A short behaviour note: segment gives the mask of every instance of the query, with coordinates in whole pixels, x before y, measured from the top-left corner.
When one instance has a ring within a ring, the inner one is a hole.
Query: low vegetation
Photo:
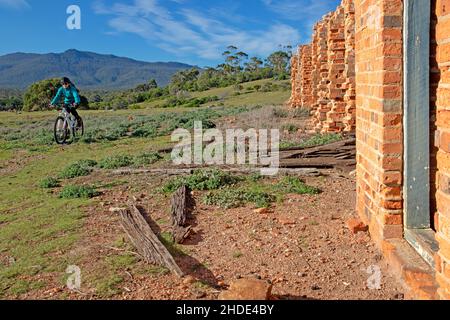
[[[93,170],[93,167],[97,165],[97,162],[93,160],[82,160],[77,162],[76,162],[64,168],[62,172],[58,176],[62,179],[72,179],[78,177],[86,176],[90,175]]]
[[[39,184],[40,187],[45,189],[49,189],[56,188],[60,186],[59,180],[53,177],[47,177],[42,180],[41,181]]]
[[[244,206],[244,205],[251,204],[258,208],[268,207],[274,202],[283,198],[286,194],[310,194],[312,195],[320,193],[320,189],[307,185],[303,181],[296,177],[285,177],[276,183],[272,184],[266,181],[262,182],[264,177],[258,174],[249,175],[245,177],[228,173],[218,169],[212,170],[196,170],[192,175],[179,177],[172,179],[162,187],[162,191],[166,193],[170,193],[174,192],[183,185],[188,186],[191,190],[208,191],[202,199],[205,204],[216,206],[226,209]]]
[[[180,177],[175,178],[169,181],[162,189],[163,192],[168,193],[174,192],[182,186],[184,185],[188,187],[192,190],[215,190],[227,186],[235,184],[242,180],[241,178],[232,175],[226,172],[219,170],[216,169],[212,170],[196,170],[192,175]]]
[[[296,147],[301,148],[306,148],[320,146],[343,140],[343,136],[340,134],[329,133],[325,134],[320,134],[320,133],[314,135],[299,143],[295,142],[286,141],[282,141],[280,144],[280,149]]]
[[[59,195],[60,198],[65,199],[73,199],[82,198],[87,199],[92,198],[99,195],[99,194],[93,186],[78,185],[69,185],[64,187],[61,191]]]

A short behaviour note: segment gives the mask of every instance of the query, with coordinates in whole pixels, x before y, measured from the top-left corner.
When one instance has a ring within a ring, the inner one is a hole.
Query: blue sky
[[[214,66],[222,61],[221,52],[232,43],[248,54],[264,57],[278,48],[278,45],[295,45],[309,41],[313,24],[322,16],[336,7],[341,0],[230,0],[226,1],[210,0],[0,0],[0,55],[15,52],[30,52],[37,53],[60,52],[73,48],[80,50],[123,56],[145,61],[178,61],[201,66]],[[67,30],[66,21],[69,16],[66,12],[68,5],[78,5],[81,10],[81,30]]]

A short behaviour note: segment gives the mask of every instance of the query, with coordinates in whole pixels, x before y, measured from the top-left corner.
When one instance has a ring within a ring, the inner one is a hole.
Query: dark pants
[[[65,109],[77,119],[78,124],[80,124],[82,120],[77,111],[76,108],[70,105],[65,105]]]

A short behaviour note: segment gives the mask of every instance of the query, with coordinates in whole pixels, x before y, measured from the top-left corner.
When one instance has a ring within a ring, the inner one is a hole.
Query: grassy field
[[[197,92],[189,93],[190,97],[195,98],[199,98],[215,96],[219,97],[219,101],[211,102],[204,105],[234,106],[241,105],[251,106],[262,105],[282,105],[290,98],[290,83],[288,80],[284,81],[275,81],[265,79],[242,84],[242,86],[240,90],[234,86],[222,88],[216,88],[201,92]],[[145,102],[137,105],[140,108],[154,108],[163,105],[165,99],[149,102]],[[271,84],[277,86],[273,91],[264,92],[260,89]],[[255,86],[261,87],[258,92],[255,88]]]
[[[39,275],[48,274],[64,275],[66,265],[78,263],[68,259],[68,252],[79,241],[85,219],[85,208],[93,204],[96,200],[88,199],[72,199],[62,198],[53,192],[40,186],[42,180],[51,177],[58,177],[64,168],[79,160],[91,159],[99,162],[110,156],[119,155],[127,155],[131,157],[160,148],[168,144],[170,131],[178,127],[189,128],[194,120],[202,120],[207,123],[225,116],[237,115],[250,110],[247,106],[281,104],[289,97],[289,91],[283,91],[260,93],[245,88],[254,87],[255,83],[248,83],[242,91],[250,92],[233,96],[234,88],[213,89],[196,95],[216,95],[221,97],[219,108],[182,109],[159,109],[150,104],[141,106],[147,109],[112,111],[82,111],[87,130],[84,140],[61,148],[53,143],[52,130],[56,112],[23,113],[0,113],[0,298],[15,297],[38,290],[46,286],[46,278]],[[63,185],[71,185],[71,180],[64,180]],[[105,186],[95,185],[92,187],[101,188]],[[61,284],[65,283],[62,275]]]

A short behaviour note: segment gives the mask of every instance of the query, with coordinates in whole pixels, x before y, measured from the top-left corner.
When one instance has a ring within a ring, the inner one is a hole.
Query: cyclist
[[[63,77],[61,80],[61,86],[57,92],[56,96],[52,100],[50,105],[53,107],[58,103],[61,97],[64,97],[64,108],[70,113],[77,119],[78,127],[82,122],[82,121],[76,109],[79,105],[81,100],[79,95],[78,90],[68,77]]]

